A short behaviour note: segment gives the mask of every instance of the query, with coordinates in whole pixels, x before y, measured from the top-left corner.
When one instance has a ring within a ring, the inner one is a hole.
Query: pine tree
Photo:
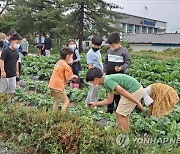
[[[82,44],[84,33],[92,34],[97,33],[101,35],[106,35],[110,32],[117,30],[110,25],[114,23],[115,23],[117,18],[120,18],[120,15],[116,12],[111,10],[114,8],[118,8],[119,6],[112,4],[104,2],[106,1],[100,0],[63,0],[63,4],[65,8],[66,16],[66,23],[68,30],[69,28],[69,33],[73,34],[72,36],[74,37],[78,36],[79,42],[79,48],[81,52],[82,50]]]

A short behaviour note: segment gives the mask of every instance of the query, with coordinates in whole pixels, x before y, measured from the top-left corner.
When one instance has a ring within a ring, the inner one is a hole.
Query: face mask
[[[12,47],[16,50],[19,49],[20,45],[21,44],[16,44]]]
[[[69,45],[69,48],[74,49],[76,49],[76,45]]]
[[[94,87],[98,87],[99,85],[100,84],[94,85],[93,83],[89,82],[88,81],[88,85]]]
[[[92,48],[95,52],[99,50],[99,48],[93,48],[92,46]]]

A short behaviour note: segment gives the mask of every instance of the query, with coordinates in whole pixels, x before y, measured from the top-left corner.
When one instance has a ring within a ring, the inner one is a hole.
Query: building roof
[[[123,15],[127,16],[131,16],[139,18],[148,19],[157,21],[165,23],[168,23],[166,21],[158,20],[154,19],[141,16],[134,15],[125,13],[120,13],[120,15],[122,15],[123,17]]]
[[[139,44],[180,44],[180,33],[166,33],[164,34],[125,34],[122,38],[130,43]]]

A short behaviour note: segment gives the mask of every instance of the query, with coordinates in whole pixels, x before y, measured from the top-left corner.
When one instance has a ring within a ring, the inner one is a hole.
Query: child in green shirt
[[[122,74],[117,74],[107,75],[103,76],[102,72],[100,69],[96,68],[91,68],[93,69],[89,69],[86,75],[86,80],[92,84],[97,86],[98,85],[104,85],[108,92],[108,98],[102,101],[96,102],[91,102],[90,101],[89,106],[93,107],[96,106],[101,106],[111,104],[114,96],[114,93],[119,93],[121,96],[121,100],[120,98],[119,104],[115,112],[118,124],[118,126],[123,130],[121,131],[128,132],[129,130],[129,124],[130,124],[129,120],[129,116],[136,106],[137,105],[139,109],[143,110],[147,110],[141,105],[140,101],[142,98],[144,94],[144,90],[140,83],[134,78],[128,75]]]

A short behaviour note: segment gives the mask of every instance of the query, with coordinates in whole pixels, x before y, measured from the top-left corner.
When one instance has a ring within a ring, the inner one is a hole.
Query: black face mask
[[[95,52],[99,50],[99,48],[93,48],[92,46],[92,48]]]

